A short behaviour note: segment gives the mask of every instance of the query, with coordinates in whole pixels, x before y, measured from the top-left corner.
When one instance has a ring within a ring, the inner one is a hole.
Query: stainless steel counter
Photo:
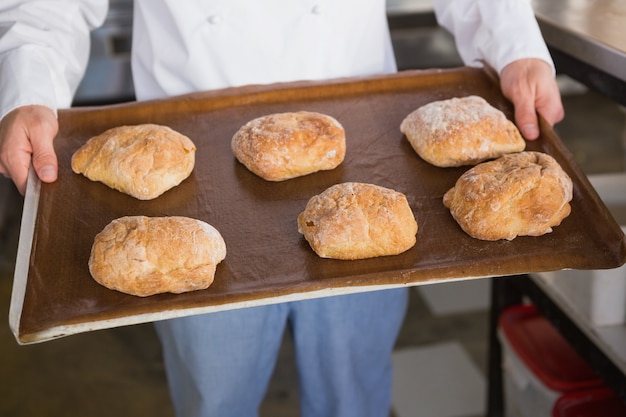
[[[386,4],[386,8],[388,15],[412,14],[421,13],[433,13],[432,0],[387,0]]]
[[[626,38],[625,34],[626,18],[626,2],[619,0],[532,0],[533,6],[546,42],[552,47],[621,80],[626,82]]]
[[[559,73],[566,74],[620,104],[626,106],[626,36],[622,36],[626,25],[626,2],[619,0],[532,0],[536,16]],[[432,6],[432,0],[388,0],[387,7],[391,28],[403,28],[436,24]]]

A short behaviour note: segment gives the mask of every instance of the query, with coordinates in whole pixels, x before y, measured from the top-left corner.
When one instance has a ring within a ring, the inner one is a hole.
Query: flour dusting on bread
[[[400,254],[415,245],[418,226],[412,211],[404,194],[388,188],[366,183],[347,182],[332,186],[309,200],[304,210],[297,218],[299,232],[304,235],[311,247],[320,257],[349,260]]]
[[[180,293],[204,289],[208,288],[213,282],[217,266],[226,256],[226,245],[218,230],[207,223],[196,219],[179,216],[161,217],[127,216],[111,221],[94,239],[89,261],[89,270],[95,281],[108,288],[129,294],[143,297],[161,293]]]
[[[483,97],[470,96],[461,98],[454,98],[432,102],[418,108],[403,119],[400,129],[418,155],[427,162],[438,167],[452,167],[471,165],[509,153],[519,152],[525,149],[525,142],[515,125],[507,119],[503,112],[492,106]]]
[[[71,161],[72,170],[77,174],[81,174],[93,181],[99,181],[112,188],[142,200],[150,200],[177,186],[191,174],[195,164],[195,145],[188,137],[166,126],[151,124],[114,127],[91,138],[73,154]]]
[[[233,136],[231,146],[234,156],[253,173],[268,181],[281,181],[310,174],[318,171],[334,169],[343,162],[346,151],[345,131],[340,123],[334,118],[328,115],[315,112],[301,111],[270,114],[248,121]]]
[[[519,153],[506,155],[496,160],[479,164],[462,174],[454,186],[444,195],[443,202],[462,229],[471,236],[483,240],[511,240],[518,236],[539,236],[549,233],[565,219],[571,212],[570,202],[573,196],[573,185],[571,179],[552,156],[539,152],[526,151]]]

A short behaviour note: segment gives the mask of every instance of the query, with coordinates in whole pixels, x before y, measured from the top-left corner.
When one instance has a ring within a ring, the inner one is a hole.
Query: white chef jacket
[[[132,67],[137,99],[142,100],[232,86],[303,80],[313,80],[394,72],[396,68],[386,17],[386,0],[134,0]],[[107,12],[107,0],[2,0],[0,7],[0,118],[16,107],[32,104],[45,105],[53,109],[68,107],[86,67],[89,53],[89,32],[103,23]],[[515,59],[533,57],[552,62],[534,16],[530,0],[432,0],[439,23],[454,34],[460,54],[466,64],[476,66],[486,62],[498,71]]]

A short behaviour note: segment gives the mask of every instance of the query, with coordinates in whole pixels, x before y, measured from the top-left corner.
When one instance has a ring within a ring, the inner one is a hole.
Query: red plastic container
[[[526,417],[549,416],[559,398],[565,393],[604,386],[603,382],[599,377],[573,349],[554,327],[531,305],[517,305],[504,310],[499,319],[499,336],[502,346],[505,409],[507,417]]]
[[[551,417],[626,417],[626,404],[613,391],[608,388],[597,388],[588,390],[578,391],[567,393],[560,397],[555,404]]]
[[[501,315],[499,322],[500,328],[517,355],[539,380],[547,387],[555,391],[566,392],[603,385],[602,380],[573,349],[548,320],[541,315],[533,305],[517,305],[508,308]]]

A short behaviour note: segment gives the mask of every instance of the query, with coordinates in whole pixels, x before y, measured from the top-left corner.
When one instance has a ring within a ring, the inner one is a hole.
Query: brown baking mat
[[[148,102],[61,111],[59,117],[61,130],[55,142],[60,168],[58,182],[40,185],[39,198],[26,199],[26,210],[32,211],[32,247],[26,235],[21,255],[27,267],[18,274],[12,302],[13,330],[20,343],[37,342],[74,333],[177,316],[283,301],[420,283],[572,268],[596,269],[617,267],[626,261],[625,236],[551,127],[543,125],[541,139],[528,143],[528,149],[544,151],[554,156],[574,180],[573,212],[553,233],[540,237],[521,237],[511,241],[486,242],[471,238],[458,227],[442,203],[442,197],[466,168],[437,168],[420,160],[398,128],[403,117],[425,103],[455,96],[480,95],[512,117],[511,105],[500,93],[496,80],[481,69],[460,68],[448,70],[409,71],[386,76],[235,88]],[[94,236],[113,219],[128,215],[166,216],[179,215],[201,219],[215,226],[226,240],[228,255],[218,267],[214,284],[206,290],[178,295],[165,294],[141,298],[106,289],[93,281],[86,266]],[[367,182],[391,188],[406,194],[419,225],[417,245],[401,255],[354,261],[343,261],[318,258],[297,230],[296,218],[310,197],[335,184],[348,181]],[[189,136],[197,144],[196,167],[190,178],[153,201],[139,201],[71,172],[70,157],[88,138],[114,126],[149,122],[167,125]],[[282,182],[267,182],[251,173],[231,155],[230,138],[241,125],[253,118],[270,113],[297,110],[319,111],[337,117],[347,132],[347,153],[344,163],[336,169]]]

